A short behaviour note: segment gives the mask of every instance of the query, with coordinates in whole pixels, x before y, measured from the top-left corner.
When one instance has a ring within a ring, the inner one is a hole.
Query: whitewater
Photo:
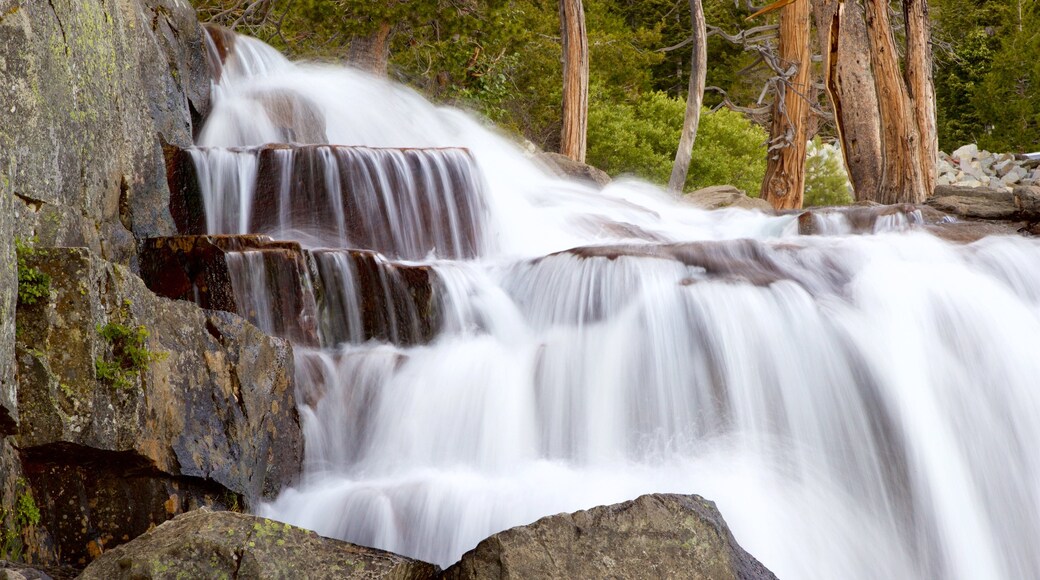
[[[254,233],[249,208],[268,201],[257,196],[262,145],[289,142],[298,148],[274,151],[288,168],[302,145],[328,144],[367,147],[347,153],[326,147],[311,148],[326,189],[338,188],[340,167],[370,167],[370,189],[389,197],[370,207],[386,224],[359,239],[340,208],[315,210],[330,227],[308,228],[286,210],[260,232],[316,250],[358,248],[379,251],[381,263],[429,268],[438,282],[440,321],[433,341],[367,340],[358,332],[361,305],[348,291],[327,315],[320,346],[296,345],[297,395],[306,436],[306,463],[297,485],[260,509],[261,514],[342,539],[449,566],[486,536],[543,516],[627,500],[651,492],[696,493],[716,502],[740,544],[781,578],[1040,578],[1040,243],[1023,237],[991,237],[964,246],[930,234],[913,211],[877,221],[868,232],[857,232],[840,212],[826,217],[826,235],[798,236],[797,214],[776,216],[736,209],[704,211],[640,180],[618,180],[602,190],[556,176],[521,147],[465,112],[432,104],[405,87],[344,67],[290,62],[260,41],[238,36],[214,87],[214,105],[193,152],[206,202],[209,233]],[[304,204],[289,172],[282,174],[281,208]],[[349,292],[353,273],[332,254],[324,264]],[[235,292],[264,293],[265,285],[238,283]],[[425,148],[433,152],[406,153],[381,148]]]

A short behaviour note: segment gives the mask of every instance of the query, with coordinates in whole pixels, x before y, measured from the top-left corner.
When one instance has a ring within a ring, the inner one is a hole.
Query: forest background
[[[388,43],[386,74],[437,101],[469,109],[549,152],[558,149],[561,130],[562,69],[559,2],[553,0],[192,0],[204,19],[262,39],[295,58],[329,61],[349,60],[357,39],[377,37]],[[683,124],[691,55],[687,42],[692,33],[688,0],[586,0],[584,4],[590,61],[587,162],[613,175],[632,174],[662,185],[668,181]],[[931,0],[930,7],[939,146],[945,152],[971,142],[994,152],[1040,151],[1040,13],[1035,0]],[[746,0],[702,0],[709,34],[705,103],[685,191],[716,184],[732,184],[756,196],[766,168],[767,126],[775,72],[767,64],[776,47],[775,16],[746,20],[759,7]],[[834,129],[822,89],[816,94],[811,134],[816,134],[807,160],[805,206],[849,203],[850,199],[840,158],[822,153],[821,143],[833,141]],[[891,12],[897,37],[902,33],[902,10],[893,2]]]

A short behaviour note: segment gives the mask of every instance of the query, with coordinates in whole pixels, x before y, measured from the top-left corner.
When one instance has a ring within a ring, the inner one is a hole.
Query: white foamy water
[[[249,43],[269,66],[233,65],[271,73],[236,77],[223,88],[199,142],[214,160],[227,160],[220,147],[255,147],[293,135],[322,133],[329,143],[375,147],[467,147],[484,181],[472,192],[481,239],[472,254],[447,252],[448,239],[470,231],[445,217],[449,231],[409,263],[432,266],[439,298],[439,332],[431,343],[408,347],[362,339],[362,301],[348,293],[359,273],[343,254],[318,254],[322,278],[347,292],[321,311],[343,319],[320,322],[326,348],[296,348],[299,397],[306,435],[306,466],[298,486],[262,508],[261,513],[343,539],[449,565],[489,534],[551,514],[626,500],[648,492],[697,493],[715,501],[741,544],[781,578],[1040,578],[1040,294],[1040,243],[1020,238],[995,238],[957,247],[916,230],[914,214],[886,216],[855,237],[845,216],[820,216],[817,236],[798,236],[796,218],[735,210],[701,212],[644,183],[619,182],[601,192],[552,177],[510,143],[459,111],[435,107],[408,90],[348,69],[282,63],[268,48]],[[209,198],[235,224],[243,212],[220,199],[243,199],[242,177],[254,169],[218,161],[200,173]],[[320,131],[288,129],[256,103],[271,92],[298,94],[322,120]],[[344,245],[351,232],[329,231],[299,236],[311,247]],[[388,233],[403,241],[423,227],[387,220]],[[409,197],[416,205],[449,198],[439,194]],[[619,247],[568,252],[571,247],[622,243]]]

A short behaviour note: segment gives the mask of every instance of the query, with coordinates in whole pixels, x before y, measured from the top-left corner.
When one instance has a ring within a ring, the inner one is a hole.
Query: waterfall
[[[307,247],[307,275],[294,287],[313,296],[320,344],[296,344],[298,396],[306,437],[306,467],[297,486],[261,508],[263,514],[342,539],[449,565],[489,534],[548,515],[626,500],[647,492],[697,493],[716,501],[739,542],[781,578],[1040,578],[1040,309],[1040,243],[1024,238],[994,237],[961,246],[933,236],[913,209],[773,216],[740,210],[701,211],[647,184],[623,179],[600,191],[553,176],[512,142],[460,111],[434,106],[407,89],[347,68],[287,62],[268,47],[239,36],[226,56],[213,110],[193,153],[212,233],[266,232]],[[238,303],[265,310],[266,269],[247,253],[235,260]],[[277,334],[278,321],[257,319]]]

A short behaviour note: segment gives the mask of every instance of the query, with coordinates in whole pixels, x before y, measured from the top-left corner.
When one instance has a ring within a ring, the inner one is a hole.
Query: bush
[[[111,384],[120,389],[127,389],[134,386],[136,377],[146,370],[150,362],[161,359],[165,353],[154,353],[147,348],[148,330],[142,326],[134,328],[111,322],[103,326],[98,325],[97,332],[111,347],[112,352],[111,357],[98,357],[95,361],[95,368],[97,379]]]
[[[668,181],[681,131],[686,105],[683,99],[673,98],[659,92],[646,93],[635,104],[611,102],[603,96],[603,91],[594,86],[591,90],[590,101],[587,161],[613,175],[629,173],[664,186]],[[766,132],[739,113],[724,109],[713,112],[703,109],[690,168],[684,191],[713,185],[730,184],[757,196],[765,170],[765,152]]]
[[[807,146],[804,207],[847,205],[852,203],[851,188],[841,155],[840,150],[835,147],[824,145],[819,137],[815,137]]]
[[[49,297],[51,280],[49,276],[37,268],[28,266],[28,260],[34,255],[36,251],[32,244],[36,242],[35,238],[29,243],[25,243],[19,238],[15,238],[15,244],[17,260],[18,282],[18,304],[33,305],[40,301]]]

